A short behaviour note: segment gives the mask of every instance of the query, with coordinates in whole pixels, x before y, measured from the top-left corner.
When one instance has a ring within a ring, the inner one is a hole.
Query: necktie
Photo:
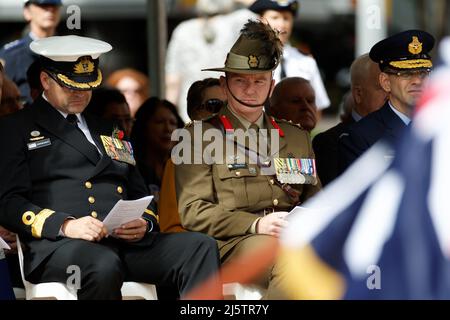
[[[95,150],[95,154],[96,154],[99,161],[100,157],[97,147],[90,142],[87,138],[83,131],[82,131],[78,125],[79,120],[75,114],[70,114],[68,115],[67,115],[66,119],[70,125],[74,127],[82,136],[89,144]]]
[[[74,114],[70,114],[68,115],[67,115],[66,119],[74,128],[85,136],[82,130],[79,128],[78,123],[78,119],[76,115]]]

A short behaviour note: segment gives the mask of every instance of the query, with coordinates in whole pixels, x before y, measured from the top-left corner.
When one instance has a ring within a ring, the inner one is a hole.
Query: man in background
[[[313,147],[316,157],[316,164],[321,182],[325,186],[337,177],[339,173],[338,156],[338,144],[339,138],[346,130],[350,124],[357,122],[372,112],[377,110],[384,105],[388,96],[381,86],[379,80],[380,70],[377,64],[369,58],[369,54],[365,54],[355,59],[350,68],[351,80],[351,94],[347,98],[352,105],[352,109],[350,115],[344,119],[337,125],[324,132],[317,135],[313,140]]]
[[[30,43],[34,40],[45,38],[55,35],[57,27],[60,21],[60,9],[62,4],[61,0],[29,0],[24,2],[23,14],[25,19],[28,23],[29,31],[23,38],[9,43],[3,46],[0,50],[0,62],[4,65],[6,74],[10,79],[16,83],[20,90],[22,97],[25,97],[28,104],[32,104],[32,99],[27,79],[27,71],[31,64],[38,59],[29,48]]]

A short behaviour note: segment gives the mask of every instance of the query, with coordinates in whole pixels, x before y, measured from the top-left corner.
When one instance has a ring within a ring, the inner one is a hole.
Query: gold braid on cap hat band
[[[432,68],[433,66],[432,62],[430,60],[424,59],[415,59],[415,60],[395,61],[393,61],[389,62],[389,65],[399,69],[405,69],[424,68]]]
[[[101,84],[102,80],[102,74],[99,68],[98,71],[98,77],[96,81],[85,83],[79,83],[74,81],[70,79],[66,76],[62,74],[57,74],[57,78],[66,84],[73,87],[81,89],[89,89],[97,87]]]

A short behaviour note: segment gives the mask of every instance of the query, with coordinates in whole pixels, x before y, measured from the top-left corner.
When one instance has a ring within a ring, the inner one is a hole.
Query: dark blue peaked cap
[[[62,0],[26,0],[25,2],[24,0],[24,5],[27,5],[33,3],[33,4],[42,5],[58,5],[56,6],[62,5]]]
[[[375,62],[379,64],[381,70],[391,69],[396,70],[410,70],[431,69],[433,66],[429,52],[434,48],[435,40],[433,36],[427,32],[419,30],[409,30],[394,35],[383,40],[374,45],[370,52],[370,58]]]
[[[283,11],[290,11],[295,17],[299,6],[298,0],[257,0],[248,8],[253,12],[261,15],[264,11],[268,10]]]

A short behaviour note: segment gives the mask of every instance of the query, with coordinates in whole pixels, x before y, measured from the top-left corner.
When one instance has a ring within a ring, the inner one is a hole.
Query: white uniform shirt
[[[303,54],[289,44],[284,45],[283,55],[285,72],[287,77],[300,77],[309,80],[315,92],[317,109],[321,110],[330,107],[330,101],[324,86],[317,64],[314,58]],[[280,82],[281,67],[281,63],[275,71],[274,78],[276,83]]]
[[[89,142],[95,146],[100,155],[102,155],[102,153],[95,143],[90,132],[86,122],[84,118],[81,114],[76,114],[78,121],[77,125],[81,130]],[[56,108],[55,109],[65,118],[67,118],[68,114]],[[49,102],[47,98],[44,93],[42,93],[42,97],[48,102]]]

